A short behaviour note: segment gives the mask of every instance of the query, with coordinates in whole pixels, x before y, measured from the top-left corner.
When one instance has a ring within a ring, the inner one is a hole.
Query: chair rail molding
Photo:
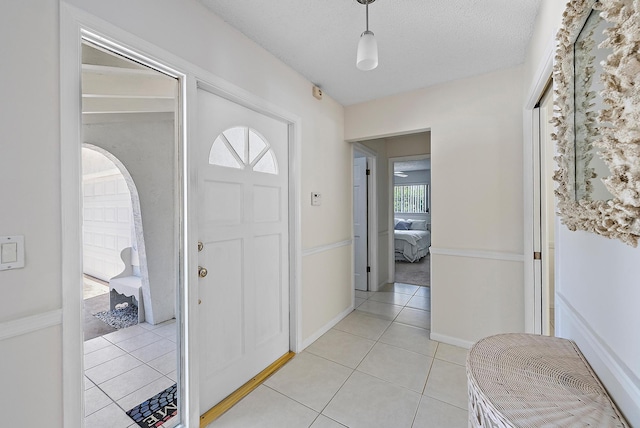
[[[524,255],[518,253],[500,252],[472,249],[454,249],[444,248],[430,247],[430,254],[435,255],[440,255],[460,257],[486,259],[514,262],[524,262]]]
[[[308,248],[302,250],[302,257],[307,256],[328,251],[342,247],[352,245],[353,243],[353,239],[345,240],[324,245]]]
[[[55,310],[4,322],[0,323],[0,340],[5,340],[14,337],[27,334],[36,331],[62,324],[62,309]]]

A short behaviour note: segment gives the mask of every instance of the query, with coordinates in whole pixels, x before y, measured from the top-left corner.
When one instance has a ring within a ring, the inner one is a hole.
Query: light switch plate
[[[24,268],[24,236],[20,235],[15,236],[0,236],[0,271],[20,268]]]
[[[321,204],[321,194],[317,192],[312,192],[311,195],[311,205],[314,206],[320,206]]]

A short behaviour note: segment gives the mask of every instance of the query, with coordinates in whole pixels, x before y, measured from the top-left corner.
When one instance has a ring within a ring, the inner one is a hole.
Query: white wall
[[[484,336],[494,333],[523,330],[522,253],[523,249],[522,184],[521,162],[522,156],[522,68],[514,68],[347,107],[345,107],[345,138],[351,141],[431,129],[432,229],[432,337],[451,343],[467,346]],[[472,320],[467,315],[471,308],[475,316]],[[479,295],[478,290],[489,291]]]
[[[571,232],[556,219],[556,302],[556,334],[575,341],[619,406],[632,426],[640,426],[640,337],[637,333],[637,328],[640,324],[640,312],[637,307],[640,300],[640,288],[637,283],[640,276],[640,249],[630,247],[620,242],[585,232]],[[525,89],[532,87],[541,63],[555,31],[560,26],[565,3],[554,0],[543,0],[527,55],[525,67]]]
[[[45,325],[61,323],[62,291],[60,244],[62,235],[60,195],[60,89],[59,2],[49,0],[31,0],[27,2],[12,1],[0,3],[0,36],[12,42],[2,45],[1,105],[0,180],[13,184],[0,190],[3,200],[0,212],[0,235],[25,234],[26,262],[24,269],[0,272],[0,285],[3,295],[0,305],[0,350],[4,364],[0,375],[4,392],[0,407],[9,425],[20,426],[28,414],[34,426],[62,427],[61,332],[59,327],[37,330]],[[321,102],[313,98],[311,92],[312,84],[219,19],[194,0],[146,0],[132,1],[73,0],[77,7],[133,35],[240,87],[301,118],[301,213],[303,250],[318,250],[313,256],[303,254],[302,291],[304,336],[326,325],[351,305],[352,270],[350,263],[343,263],[345,249],[329,245],[351,240],[351,189],[343,184],[351,181],[351,148],[343,139],[344,109],[326,94]],[[310,191],[320,191],[323,195],[322,207],[310,207]],[[310,272],[316,265],[310,261],[321,253],[323,262],[332,268]],[[36,316],[36,331],[30,333],[33,319],[29,316]],[[33,402],[44,406],[34,413]],[[346,252],[350,255],[351,245],[345,244]],[[44,356],[36,361],[31,356]]]
[[[404,135],[400,135],[386,138],[387,148],[387,154],[389,158],[398,157],[402,157],[429,154],[431,151],[431,132],[421,132],[419,133]]]
[[[4,424],[11,427],[24,425],[26,415],[34,426],[62,427],[61,330],[59,326],[32,331],[23,323],[11,323],[35,315],[38,322],[44,318],[60,323],[61,293],[60,240],[61,236],[60,187],[58,68],[58,2],[42,0],[25,2],[1,2],[0,7],[0,37],[13,42],[3,44],[0,85],[1,101],[0,127],[2,134],[0,141],[0,181],[11,184],[0,189],[3,201],[0,210],[0,235],[25,235],[25,268],[0,272],[0,332],[0,352],[2,363],[0,370],[3,388],[0,404]],[[34,402],[44,406],[34,412]]]

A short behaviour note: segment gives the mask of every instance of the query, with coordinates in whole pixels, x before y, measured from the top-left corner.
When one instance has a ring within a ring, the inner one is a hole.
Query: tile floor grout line
[[[418,403],[418,405],[415,410],[411,424],[411,428],[415,428],[414,427],[419,410],[423,400],[426,397],[422,394],[421,393],[420,399]]]
[[[435,356],[437,352],[440,342],[436,342],[436,349],[434,350],[434,354],[432,358],[431,359],[431,363],[426,377],[424,387],[423,385],[423,390],[421,394],[424,395],[426,388],[427,382],[428,384],[429,377],[433,368],[433,365],[435,360]]]
[[[334,399],[341,390],[356,371],[356,369],[351,369],[352,371],[349,375],[341,385],[332,396],[325,406],[323,408],[320,414],[330,419],[335,421],[343,426],[342,422],[336,420],[328,416],[323,413],[329,405]]]
[[[268,385],[264,382],[262,384],[258,385],[258,387],[263,386],[288,399],[295,402],[316,413],[318,413],[318,416],[322,413],[303,403],[292,397],[290,397],[284,393]],[[251,394],[249,394],[244,397],[237,403],[228,410],[227,409],[227,413],[229,411],[243,400],[247,398]]]

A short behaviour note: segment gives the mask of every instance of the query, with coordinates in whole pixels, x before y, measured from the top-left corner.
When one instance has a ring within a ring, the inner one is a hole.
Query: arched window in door
[[[209,164],[240,169],[249,169],[258,172],[278,175],[278,167],[276,159],[267,140],[254,129],[244,126],[236,126],[226,130],[216,137],[209,154]]]

